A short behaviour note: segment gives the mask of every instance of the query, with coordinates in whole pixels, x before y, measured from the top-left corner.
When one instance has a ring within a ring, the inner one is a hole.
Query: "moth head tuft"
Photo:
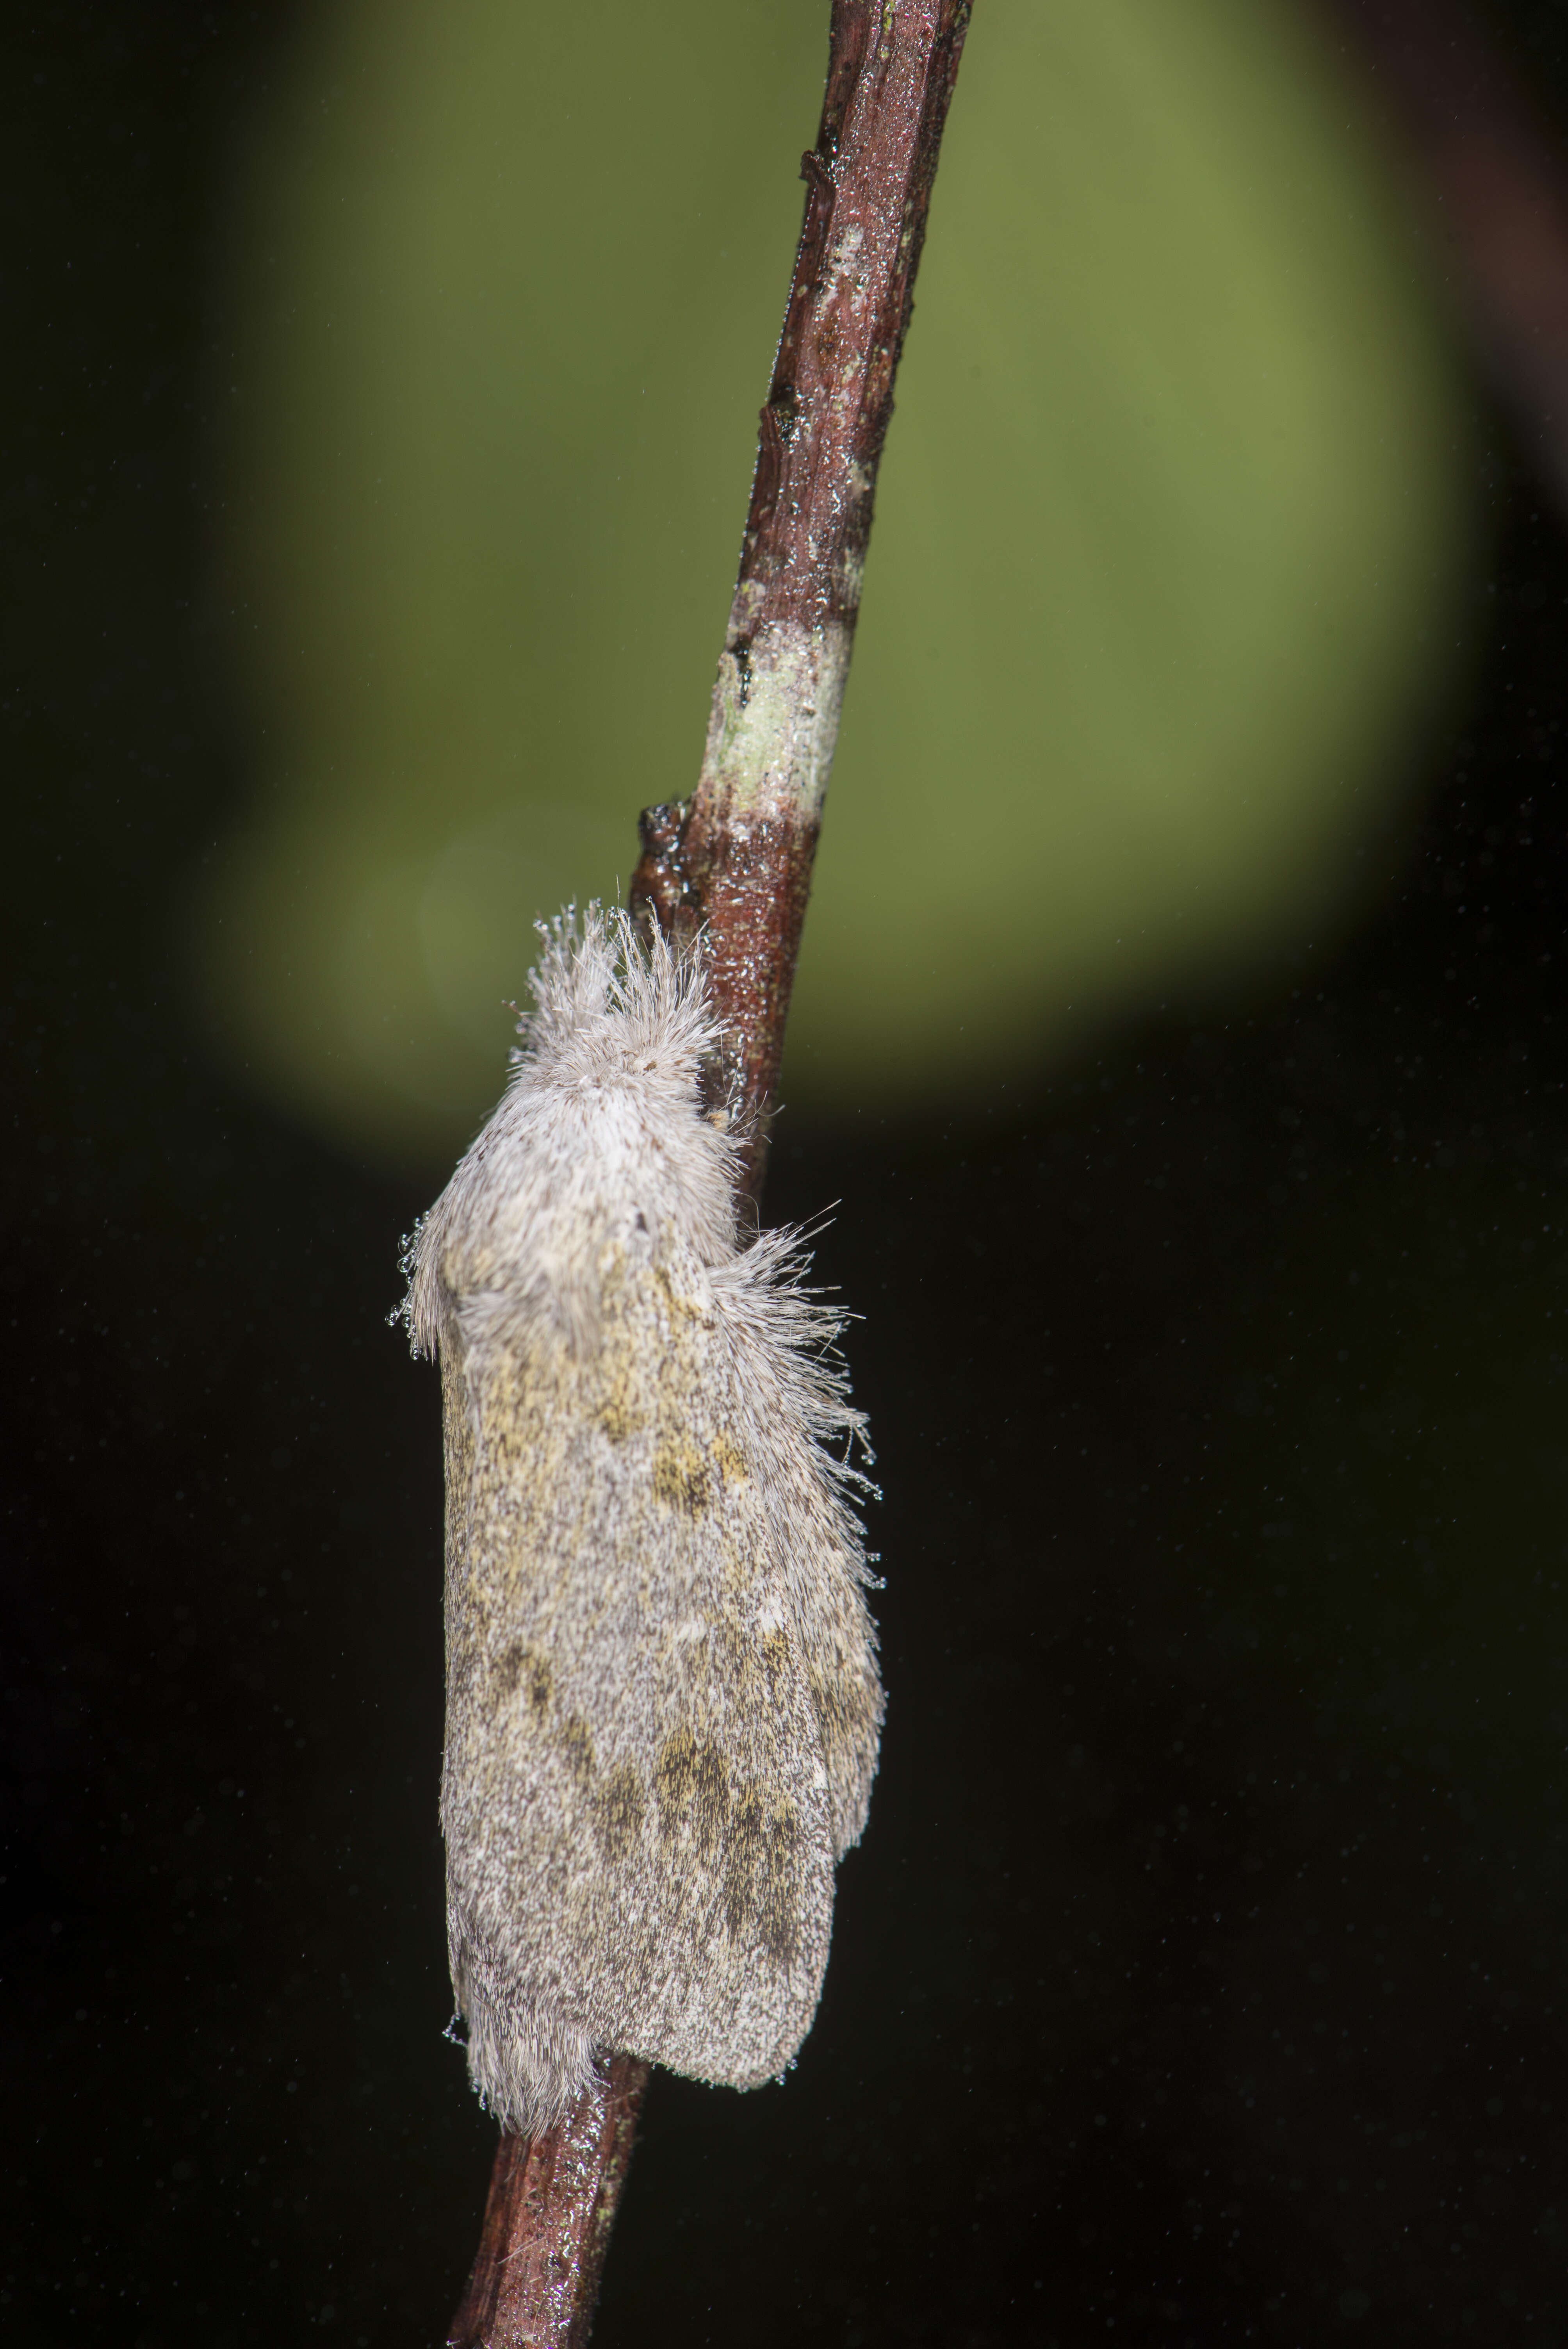
[[[542,948],[530,981],[535,1009],[519,1024],[520,1044],[512,1056],[514,1071],[536,1079],[637,1084],[662,1081],[682,1089],[695,1083],[699,1064],[717,1045],[717,1030],[704,992],[702,936],[673,946],[659,931],[645,936],[625,911],[592,903],[581,912],[571,906],[553,920],[538,926]]]

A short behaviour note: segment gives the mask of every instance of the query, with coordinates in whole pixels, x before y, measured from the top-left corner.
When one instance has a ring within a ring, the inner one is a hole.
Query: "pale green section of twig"
[[[776,623],[739,651],[727,648],[719,661],[699,790],[733,822],[783,820],[817,825],[832,761],[851,651],[850,630],[831,620],[814,628]]]

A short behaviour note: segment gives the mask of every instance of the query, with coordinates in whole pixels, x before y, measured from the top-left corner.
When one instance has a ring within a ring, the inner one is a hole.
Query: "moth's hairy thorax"
[[[821,1359],[838,1323],[799,1290],[789,1235],[737,1245],[734,1145],[699,1109],[697,1060],[714,1040],[696,971],[658,947],[644,961],[623,926],[592,915],[582,940],[560,927],[535,985],[540,1016],[510,1093],[418,1233],[410,1301],[416,1338],[442,1356],[448,1475],[448,1734],[442,1793],[453,1972],[477,2085],[510,2127],[540,2126],[583,2086],[594,2050],[623,2049],[708,2079],[748,2086],[779,2073],[810,2024],[828,1951],[834,1861],[862,1826],[882,1713],[858,1525],[825,1437],[857,1428],[838,1373]]]

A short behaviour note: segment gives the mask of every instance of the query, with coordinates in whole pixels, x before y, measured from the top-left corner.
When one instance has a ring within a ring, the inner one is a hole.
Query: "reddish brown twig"
[[[834,0],[829,78],[817,143],[801,162],[808,187],[804,221],[760,440],[736,593],[716,685],[705,757],[693,798],[647,811],[631,901],[670,930],[707,924],[709,989],[723,1022],[744,1107],[758,1116],[751,1166],[752,1190],[760,1187],[766,1133],[859,602],[874,490],[942,137],[970,11],[967,0]]]
[[[495,2161],[480,2248],[469,2284],[449,2333],[449,2349],[580,2349],[588,2341],[605,2251],[630,2153],[648,2066],[622,2055],[610,2061],[603,2078],[553,2130],[534,2140],[503,2134]]]
[[[1484,374],[1518,428],[1523,446],[1560,505],[1568,508],[1568,167],[1518,81],[1473,19],[1451,0],[1315,0],[1320,15],[1341,28],[1371,69],[1371,79],[1415,164],[1416,193],[1436,250],[1450,272],[1453,297]]]
[[[749,1169],[753,1195],[759,1187],[788,1006],[858,605],[876,480],[944,122],[970,10],[969,0],[834,0],[827,88],[816,147],[804,158],[805,216],[758,450],[738,585],[718,674],[705,759],[692,800],[646,811],[632,905],[672,933],[707,924],[708,980],[732,1062],[720,1080],[756,1115]],[[587,2337],[603,2251],[634,2129],[646,2067],[616,2055],[603,2084],[542,2139],[501,2138],[479,2256],[449,2349],[576,2349]]]

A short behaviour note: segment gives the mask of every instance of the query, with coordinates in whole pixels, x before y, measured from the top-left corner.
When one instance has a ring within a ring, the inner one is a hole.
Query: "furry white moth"
[[[769,1232],[743,1246],[737,1224],[738,1144],[700,1102],[699,1066],[719,1043],[696,954],[640,943],[626,916],[593,909],[549,928],[507,1094],[413,1237],[407,1312],[416,1351],[438,1352],[443,1375],[447,1487],[447,1726],[442,1792],[450,1965],[475,2085],[505,2128],[539,2132],[589,2085],[596,2054],[620,2050],[710,2082],[751,2087],[780,2073],[810,2027],[828,1956],[835,1861],[863,1829],[883,1710],[851,1470],[827,1447],[861,1433],[831,1349],[841,1319],[805,1292],[798,1234]]]

